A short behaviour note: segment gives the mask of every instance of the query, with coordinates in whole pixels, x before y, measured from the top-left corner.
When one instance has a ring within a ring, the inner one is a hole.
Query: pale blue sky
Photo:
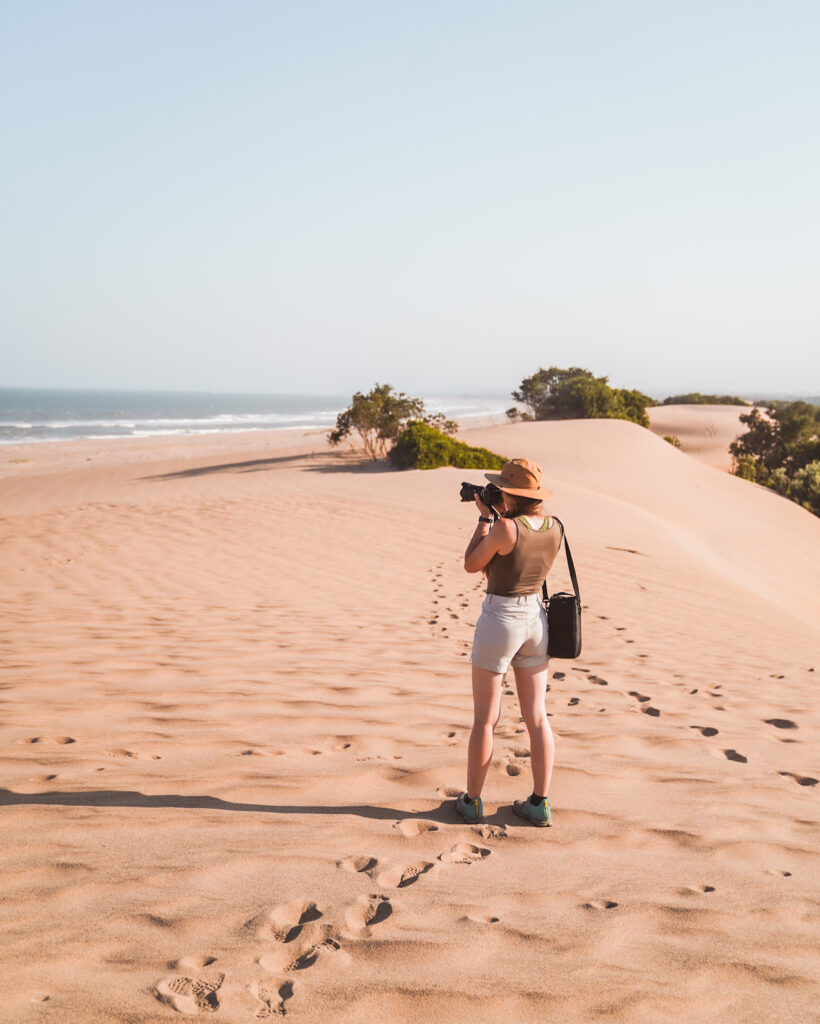
[[[0,385],[343,392],[385,381],[410,391],[507,390],[541,365],[584,366],[620,385],[649,390],[817,391],[820,387],[818,272],[820,149],[820,6],[813,0],[644,0],[558,2],[239,0],[2,0],[0,7],[2,258]]]

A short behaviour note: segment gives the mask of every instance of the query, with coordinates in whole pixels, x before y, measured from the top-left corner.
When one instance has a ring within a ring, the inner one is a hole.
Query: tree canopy
[[[529,408],[523,418],[537,420],[581,418],[610,418],[627,419],[648,428],[650,422],[645,408],[656,403],[650,397],[637,390],[613,388],[609,386],[607,376],[595,377],[591,371],[578,367],[564,369],[552,366],[547,370],[542,368],[522,381],[519,389],[512,392],[512,398]],[[507,415],[513,415],[512,409]]]
[[[816,515],[820,515],[820,406],[801,401],[771,403],[763,414],[757,406],[739,417],[748,430],[730,445],[735,474],[768,487],[800,504]]]
[[[328,435],[328,440],[333,446],[354,435],[354,445],[359,447],[374,461],[386,454],[388,443],[395,442],[411,421],[419,421],[430,425],[448,435],[455,433],[458,424],[440,414],[427,413],[422,399],[411,397],[402,392],[395,392],[391,385],[377,383],[369,393],[356,392],[353,396],[349,407],[338,414],[335,428]]]
[[[713,404],[747,406],[753,404],[745,399],[736,396],[726,395],[713,395],[697,393],[685,393],[687,394],[676,395],[665,398],[661,404],[665,405],[674,404]]]

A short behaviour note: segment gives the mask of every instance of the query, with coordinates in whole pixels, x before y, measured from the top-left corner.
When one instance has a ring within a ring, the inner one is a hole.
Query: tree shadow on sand
[[[272,470],[288,464],[313,472],[332,473],[369,473],[396,472],[383,460],[375,462],[352,453],[340,453],[314,452],[225,463],[216,463],[168,473],[151,475],[139,478],[142,481],[152,481],[156,482],[230,473],[246,473]]]
[[[138,791],[96,790],[81,792],[19,793],[0,788],[0,806],[45,805],[91,807],[133,807],[212,810],[289,815],[350,815],[379,820],[420,819],[448,822],[452,817],[452,801],[444,801],[439,806],[428,811],[408,812],[397,808],[360,805],[281,805],[228,801],[208,796],[186,796],[179,794],[144,794]]]

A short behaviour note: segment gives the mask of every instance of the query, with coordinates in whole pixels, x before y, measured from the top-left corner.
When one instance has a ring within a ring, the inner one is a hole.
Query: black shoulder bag
[[[574,659],[580,655],[582,643],[581,634],[581,604],[578,584],[573,561],[562,521],[553,516],[560,527],[574,593],[560,592],[550,597],[545,579],[542,588],[543,601],[547,616],[548,628],[548,656],[564,659]]]

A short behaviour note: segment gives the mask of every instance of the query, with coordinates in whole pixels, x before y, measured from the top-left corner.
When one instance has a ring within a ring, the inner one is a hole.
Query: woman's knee
[[[549,727],[548,717],[545,711],[532,713],[524,716],[526,726],[530,732],[538,732],[543,731]]]
[[[486,729],[494,731],[500,717],[494,709],[487,712],[483,710],[475,710],[473,726],[477,729]]]

